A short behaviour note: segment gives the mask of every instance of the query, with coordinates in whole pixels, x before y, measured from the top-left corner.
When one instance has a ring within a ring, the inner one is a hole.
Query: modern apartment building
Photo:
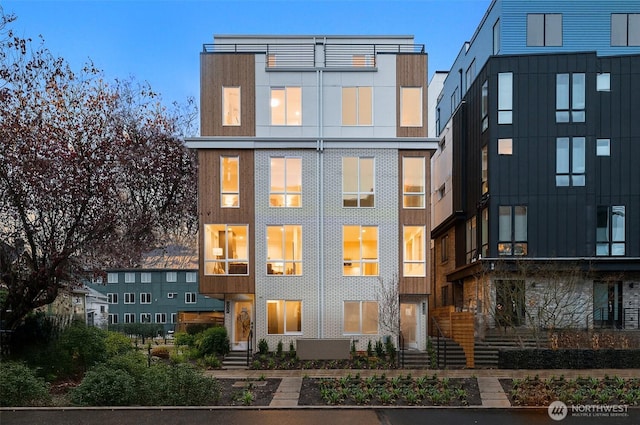
[[[400,300],[399,319],[407,346],[425,349],[429,286],[429,192],[430,158],[438,143],[427,137],[427,57],[423,45],[415,44],[413,36],[214,36],[214,44],[205,44],[201,57],[201,136],[186,140],[189,147],[197,150],[199,164],[200,294],[225,300],[225,319],[234,350],[245,350],[252,328],[254,342],[264,338],[273,349],[280,340],[286,345],[299,339],[349,339],[363,350],[369,342],[398,334],[398,319],[389,314],[383,292]]]
[[[96,280],[86,285],[90,288],[106,295],[108,306],[108,324],[149,323],[162,325],[164,332],[181,330],[190,323],[218,323],[222,320],[223,302],[203,295],[198,292],[198,270],[160,269],[123,269],[121,270],[107,270],[107,283]]]
[[[477,332],[497,324],[550,328],[559,326],[638,328],[640,323],[640,169],[635,162],[640,156],[640,122],[637,118],[640,88],[640,2],[616,0],[572,1],[567,0],[545,1],[493,0],[470,42],[465,43],[447,76],[434,113],[440,143],[432,163],[432,235],[435,249],[433,307],[454,306],[457,310],[475,312]]]

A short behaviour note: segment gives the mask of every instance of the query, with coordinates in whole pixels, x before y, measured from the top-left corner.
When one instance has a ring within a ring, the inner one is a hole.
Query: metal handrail
[[[250,361],[252,357],[253,345],[253,323],[251,323],[249,334],[247,340],[247,367],[251,366],[250,365]]]
[[[436,342],[437,357],[436,363],[437,361],[437,367],[440,368],[440,337],[446,338],[442,330],[437,321],[437,318],[433,318],[433,323],[437,329]],[[447,360],[447,346],[445,342],[444,347],[444,364],[446,368]]]
[[[398,358],[399,366],[400,368],[404,368],[405,362],[405,339],[403,334],[401,330],[398,336],[399,340],[398,347],[399,347],[398,352]]]

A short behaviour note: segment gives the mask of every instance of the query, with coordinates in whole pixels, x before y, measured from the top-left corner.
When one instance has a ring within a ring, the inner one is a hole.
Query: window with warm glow
[[[271,98],[270,102],[271,110],[271,125],[301,126],[302,118],[301,87],[279,87],[271,89]]]
[[[423,104],[422,97],[422,87],[400,87],[400,127],[422,127],[422,108]]]
[[[365,126],[372,125],[372,87],[342,87],[342,125],[358,126],[356,125]]]
[[[379,311],[378,302],[374,301],[344,301],[344,326],[343,330],[344,334],[377,334],[378,332]]]
[[[404,226],[403,238],[404,254],[404,276],[426,276],[426,251],[425,226]]]
[[[221,174],[220,178],[221,186],[221,208],[235,208],[239,207],[239,157],[221,157],[220,162],[220,166]]]
[[[378,226],[356,226],[343,226],[343,275],[348,276],[378,276]]]
[[[301,322],[302,324],[302,302],[298,300],[269,300],[267,303],[267,320],[268,334],[300,334],[302,331]]]
[[[204,224],[204,263],[205,275],[248,275],[249,254],[248,225]]]
[[[270,207],[301,207],[302,179],[302,158],[278,157],[272,157],[270,160]]]
[[[374,158],[344,157],[342,160],[342,177],[343,207],[375,207],[375,171],[374,173],[375,165]]]
[[[223,94],[222,98],[223,104],[223,126],[237,126],[241,125],[241,118],[240,87],[223,87]]]
[[[403,157],[403,208],[425,208],[425,157]]]
[[[282,226],[267,226],[267,260],[266,265],[267,274],[272,275],[302,275],[302,226],[298,225],[284,225]]]

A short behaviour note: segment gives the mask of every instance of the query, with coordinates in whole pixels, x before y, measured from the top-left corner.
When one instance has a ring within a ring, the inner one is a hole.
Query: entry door
[[[418,311],[417,304],[413,303],[401,303],[400,308],[401,312],[400,317],[401,330],[404,338],[406,348],[418,349],[417,338],[417,325],[418,327],[417,315]]]
[[[599,327],[603,327],[622,328],[622,282],[594,282],[594,310],[593,314],[594,326]]]
[[[247,350],[248,346],[248,339],[253,319],[252,316],[252,301],[234,301],[233,304],[233,337],[232,350]]]

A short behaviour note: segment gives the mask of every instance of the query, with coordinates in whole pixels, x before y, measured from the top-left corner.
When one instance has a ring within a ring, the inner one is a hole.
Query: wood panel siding
[[[250,150],[198,150],[199,167],[198,178],[198,210],[200,227],[199,244],[200,272],[200,292],[206,295],[234,293],[255,293],[255,287],[255,231],[254,224],[255,220],[254,193],[254,153]],[[249,276],[204,275],[204,224],[248,224],[249,244]],[[220,161],[223,156],[239,156],[240,175],[239,188],[239,208],[221,208],[220,171]]]
[[[430,160],[432,152],[427,150],[421,151],[400,150],[398,156],[398,168],[400,171],[398,180],[399,202],[398,206],[399,210],[399,245],[398,250],[400,270],[404,270],[404,237],[403,226],[425,226],[425,238],[426,276],[422,277],[405,277],[403,272],[399,274],[399,294],[404,295],[408,295],[412,294],[419,295],[430,294],[430,289],[429,280],[431,259],[430,258],[430,207]],[[403,157],[420,157],[425,159],[425,209],[408,209],[403,207]]]
[[[201,131],[201,136],[255,136],[255,56],[251,54],[235,54],[201,53],[201,97],[200,101]],[[240,102],[241,126],[223,126],[222,97],[222,87],[240,87]]]
[[[428,96],[427,75],[427,54],[398,54],[396,57],[396,115],[397,137],[427,137],[428,132],[427,130],[428,126],[427,113],[428,107],[427,100]],[[400,127],[400,87],[422,87],[422,127]]]

